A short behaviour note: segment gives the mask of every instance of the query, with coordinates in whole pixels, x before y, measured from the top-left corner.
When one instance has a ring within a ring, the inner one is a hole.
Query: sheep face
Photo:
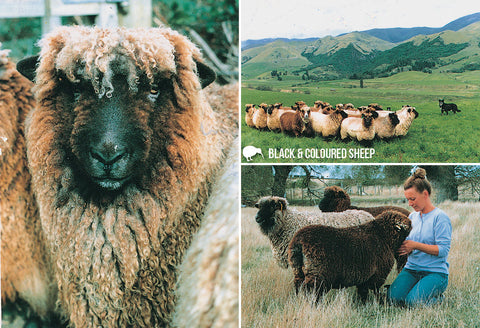
[[[348,194],[344,190],[337,186],[331,186],[324,189],[324,198],[320,201],[319,205],[319,209],[323,212],[338,212],[343,211],[348,209],[350,205],[350,198]]]
[[[172,139],[163,131],[177,129],[169,124],[170,116],[180,116],[181,108],[186,112],[194,110],[195,105],[184,99],[185,93],[198,94],[199,89],[213,81],[215,73],[196,59],[197,54],[192,53],[182,59],[186,68],[177,64],[175,39],[181,37],[172,31],[166,31],[162,34],[147,30],[131,31],[126,29],[108,30],[81,28],[69,30],[64,28],[70,34],[78,33],[78,39],[90,38],[94,44],[88,42],[76,43],[77,37],[64,38],[61,32],[44,43],[50,42],[41,56],[37,79],[48,81],[54,86],[49,91],[58,109],[57,119],[67,128],[62,129],[58,147],[66,154],[77,185],[82,185],[84,190],[118,191],[130,183],[142,186],[150,178],[143,168],[152,167],[152,163],[171,162],[165,144],[152,144],[152,140]],[[143,34],[152,40],[148,46],[141,45],[147,40],[133,38],[134,33]],[[182,85],[185,75],[194,75],[193,84],[188,86]],[[41,91],[42,85],[39,89],[40,100],[50,97]],[[184,137],[183,132],[178,131],[179,137]],[[36,65],[37,61],[30,61],[30,65]]]
[[[256,215],[255,220],[259,225],[262,232],[266,234],[274,228],[276,222],[275,215],[276,210],[284,211],[287,207],[287,202],[284,198],[276,197],[264,197],[259,200],[254,206],[259,209]]]

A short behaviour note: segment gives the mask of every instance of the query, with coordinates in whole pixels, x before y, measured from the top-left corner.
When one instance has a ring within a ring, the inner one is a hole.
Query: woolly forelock
[[[177,64],[189,66],[190,70],[195,70],[195,62],[182,63],[186,58],[175,58],[177,50],[182,57],[188,56],[200,59],[200,52],[193,44],[177,32],[167,28],[145,29],[128,29],[124,28],[112,29],[107,29],[83,27],[61,27],[40,41],[41,48],[39,73],[46,71],[53,73],[56,69],[63,71],[71,82],[78,82],[81,78],[91,81],[96,93],[101,97],[110,96],[113,92],[112,79],[115,73],[111,65],[114,60],[122,59],[121,66],[115,68],[127,75],[128,86],[132,91],[136,91],[139,80],[139,72],[144,72],[152,84],[156,74],[173,75],[177,74]],[[175,43],[175,39],[182,39],[183,44]],[[47,82],[40,74],[38,80]],[[175,45],[179,46],[183,49],[176,49]]]
[[[36,80],[37,108],[27,120],[27,147],[34,188],[39,204],[41,221],[52,253],[59,290],[59,305],[73,327],[168,327],[175,300],[176,267],[199,224],[204,204],[207,199],[212,177],[221,162],[224,147],[231,142],[237,129],[233,126],[215,126],[222,114],[214,113],[202,94],[194,60],[200,55],[198,49],[184,37],[169,29],[106,29],[75,27],[62,27],[46,37],[41,43],[42,49]],[[72,128],[74,111],[67,102],[59,97],[59,71],[63,71],[70,81],[81,78],[96,82],[99,98],[113,92],[110,77],[118,71],[110,71],[109,67],[127,74],[131,91],[135,90],[136,80],[143,71],[151,79],[157,72],[171,76],[175,97],[162,111],[171,111],[149,118],[144,124],[156,124],[145,128],[152,129],[150,159],[137,169],[151,172],[149,176],[143,178],[141,186],[130,184],[113,197],[108,195],[86,199],[76,182],[68,142]],[[107,63],[122,62],[120,69]],[[238,108],[229,110],[238,112]]]

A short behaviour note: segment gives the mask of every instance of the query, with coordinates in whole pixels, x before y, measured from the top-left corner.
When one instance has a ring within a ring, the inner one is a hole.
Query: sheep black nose
[[[125,156],[126,156],[127,152],[126,148],[117,145],[109,144],[105,144],[99,147],[91,147],[90,154],[93,159],[101,163],[106,166],[112,165],[120,160]]]

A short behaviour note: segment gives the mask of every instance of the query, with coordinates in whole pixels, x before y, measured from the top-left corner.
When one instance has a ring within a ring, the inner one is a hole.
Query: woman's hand
[[[410,240],[405,240],[400,247],[398,251],[399,255],[407,255],[411,253],[416,247],[417,242]]]

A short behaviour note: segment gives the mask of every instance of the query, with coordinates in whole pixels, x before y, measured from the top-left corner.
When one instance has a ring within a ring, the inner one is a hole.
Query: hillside
[[[390,43],[362,32],[355,32],[335,37],[329,36],[315,40],[300,40],[289,42],[278,40],[259,47],[251,48],[242,52],[242,73],[244,78],[253,78],[275,70],[286,71],[300,75],[306,75],[308,79],[332,79],[350,77],[356,78],[363,77],[369,78],[387,76],[404,71],[415,70],[429,73],[433,70],[438,69],[442,71],[461,72],[468,70],[480,70],[480,22],[476,22],[456,31],[448,30],[429,35],[418,35],[398,44]]]

